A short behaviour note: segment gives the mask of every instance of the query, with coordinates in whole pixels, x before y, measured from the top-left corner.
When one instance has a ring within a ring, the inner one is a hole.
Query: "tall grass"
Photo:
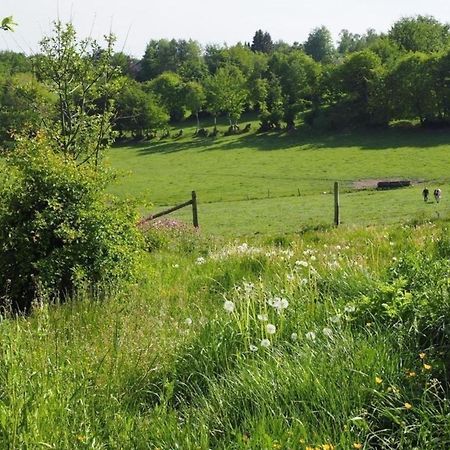
[[[129,292],[100,301],[83,295],[63,305],[37,305],[30,317],[4,317],[0,325],[0,448],[11,449],[211,449],[371,449],[444,449],[450,447],[448,385],[448,311],[442,306],[448,299],[450,272],[445,224],[307,232],[302,236],[256,237],[249,241],[209,242],[198,236],[171,237],[151,235],[152,248],[139,285]]]

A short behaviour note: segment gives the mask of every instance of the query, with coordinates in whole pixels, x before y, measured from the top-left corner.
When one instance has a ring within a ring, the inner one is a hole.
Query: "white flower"
[[[201,265],[205,263],[206,261],[207,260],[203,257],[198,257],[196,260],[196,264],[199,265]]]
[[[251,350],[249,351],[256,352],[258,349],[258,347],[254,345],[250,344],[249,349]]]
[[[224,303],[224,308],[227,312],[232,313],[234,311],[235,305],[232,301],[228,300],[227,299]]]
[[[345,306],[344,311],[347,313],[351,313],[355,312],[355,308],[356,309],[354,305],[353,305],[350,304]]]
[[[312,255],[311,255],[310,259],[312,260],[310,261],[316,261],[316,256]]]
[[[308,283],[308,279],[304,278],[302,278],[300,284],[303,285],[309,284]]]
[[[179,264],[173,264],[172,267],[175,268],[179,268]]]
[[[340,315],[337,315],[330,317],[330,321],[333,323],[339,323],[341,319],[341,316]]]
[[[301,260],[297,260],[295,263],[296,266],[308,267],[308,262],[306,261]]]
[[[291,273],[289,274],[287,274],[286,277],[289,282],[293,281],[295,278],[295,276]]]
[[[193,322],[191,318],[187,318],[185,319],[185,323],[187,326],[191,326]]]
[[[266,325],[266,330],[268,334],[275,334],[276,330],[276,326],[272,324],[270,324],[270,323]]]
[[[281,309],[285,309],[288,308],[289,304],[288,300],[284,298],[282,298],[280,303],[280,307]]]
[[[308,340],[313,341],[315,341],[316,337],[316,336],[315,332],[311,331],[307,332],[305,336]]]
[[[326,327],[325,329],[324,327],[322,331],[323,333],[326,337],[331,338],[333,336],[333,332],[332,329]]]
[[[244,290],[247,294],[251,293],[254,289],[254,285],[255,284],[251,283],[244,282],[243,284]]]
[[[260,347],[268,348],[270,346],[270,342],[269,339],[262,339],[260,345],[262,346]]]
[[[293,341],[297,341],[298,337],[298,334],[294,332],[291,334],[291,340]]]
[[[260,321],[268,321],[268,315],[266,314],[258,314],[257,317]]]

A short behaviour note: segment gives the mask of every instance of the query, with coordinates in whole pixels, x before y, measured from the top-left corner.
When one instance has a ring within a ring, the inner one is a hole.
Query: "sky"
[[[148,42],[152,39],[169,38],[198,40],[202,45],[215,43],[232,45],[238,42],[250,42],[256,30],[268,31],[274,41],[303,42],[313,28],[323,25],[329,28],[336,41],[341,30],[346,29],[355,33],[363,33],[369,28],[386,32],[395,21],[402,17],[420,14],[432,15],[442,22],[450,22],[450,0],[228,0],[218,3],[208,0],[0,0],[0,18],[12,15],[17,25],[15,33],[0,32],[0,50],[20,51],[29,54],[38,52],[40,38],[51,33],[53,21],[58,18],[64,22],[72,21],[81,37],[91,36],[99,40],[111,30],[117,37],[116,49],[136,57],[141,57]]]

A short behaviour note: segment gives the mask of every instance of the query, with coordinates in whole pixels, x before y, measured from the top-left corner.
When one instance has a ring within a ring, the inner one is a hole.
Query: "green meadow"
[[[343,223],[349,225],[364,225],[378,223],[394,223],[418,218],[422,220],[441,217],[449,212],[448,189],[450,185],[450,132],[400,128],[342,133],[318,133],[303,128],[292,133],[246,134],[213,138],[193,138],[194,128],[188,124],[184,129],[184,137],[177,139],[172,138],[113,148],[109,154],[109,164],[120,171],[121,176],[113,191],[121,196],[150,201],[153,205],[145,211],[155,212],[189,199],[191,190],[196,190],[199,201],[200,224],[205,232],[229,235],[274,232],[292,232],[307,227],[331,224],[333,219],[333,183],[339,180],[341,192],[341,215]],[[376,191],[373,180],[406,179],[413,181],[413,187],[398,190]],[[420,193],[425,185],[442,188],[443,200],[441,204],[424,204]],[[184,210],[174,216],[189,221],[190,212]],[[257,129],[257,122],[252,122],[253,129]]]

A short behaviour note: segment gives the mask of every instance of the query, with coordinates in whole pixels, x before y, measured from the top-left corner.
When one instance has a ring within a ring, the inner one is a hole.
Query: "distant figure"
[[[426,187],[425,187],[422,192],[423,197],[424,201],[424,202],[428,202],[429,192],[428,188]]]
[[[439,203],[441,198],[441,189],[438,188],[434,190],[434,196],[436,203]]]

